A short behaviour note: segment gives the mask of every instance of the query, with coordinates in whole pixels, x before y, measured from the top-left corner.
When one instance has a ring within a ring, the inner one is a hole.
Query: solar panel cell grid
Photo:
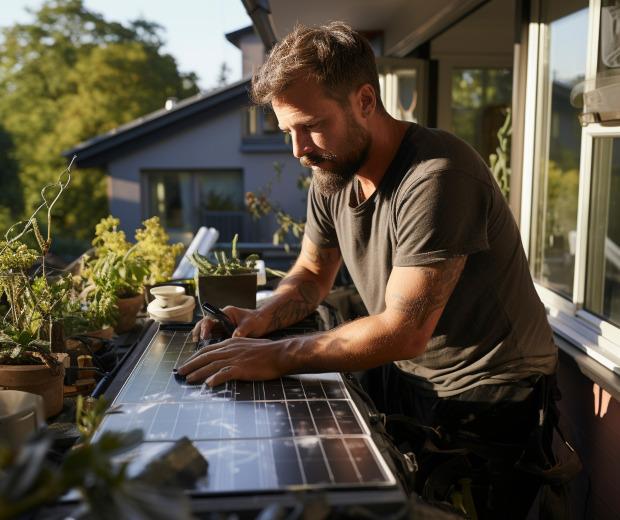
[[[169,446],[170,442],[185,436],[192,440],[209,462],[209,475],[193,490],[201,493],[247,491],[273,491],[294,487],[391,486],[396,482],[379,454],[344,385],[339,374],[303,375],[266,382],[244,382],[234,381],[213,389],[204,385],[192,386],[174,377],[172,369],[193,353],[194,346],[187,331],[158,331],[114,401],[121,411],[105,417],[96,435],[107,430],[128,430],[139,428],[144,431],[145,442],[130,455],[131,467],[138,471],[148,458]]]

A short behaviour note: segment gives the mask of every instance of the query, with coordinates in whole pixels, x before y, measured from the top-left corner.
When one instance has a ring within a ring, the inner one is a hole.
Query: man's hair
[[[314,80],[324,89],[325,94],[344,104],[350,93],[362,85],[368,83],[374,88],[378,107],[383,107],[380,97],[380,88],[374,53],[368,41],[345,23],[336,21],[327,25],[310,27],[299,24],[282,41],[275,45],[262,67],[257,71],[252,80],[251,95],[253,102],[259,105],[271,104],[273,98],[283,94],[297,79]]]

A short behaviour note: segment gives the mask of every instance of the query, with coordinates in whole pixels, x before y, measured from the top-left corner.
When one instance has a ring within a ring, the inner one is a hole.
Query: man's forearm
[[[424,350],[426,341],[425,336],[417,331],[414,325],[408,326],[394,323],[390,317],[382,314],[357,319],[330,331],[304,336],[282,339],[284,371],[290,373],[345,371],[358,371],[378,366],[392,361],[411,358],[421,354]]]
[[[294,267],[291,271],[280,283],[274,295],[263,304],[260,309],[260,314],[266,322],[268,332],[284,328],[300,321],[310,314],[324,298],[329,290],[320,280],[318,276],[302,267]]]

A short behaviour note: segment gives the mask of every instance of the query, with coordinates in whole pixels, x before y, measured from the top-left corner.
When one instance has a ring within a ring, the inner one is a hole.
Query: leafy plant
[[[89,442],[95,431],[102,421],[106,413],[108,406],[107,400],[102,395],[97,399],[90,397],[84,397],[78,394],[76,402],[76,424],[81,436],[82,441]]]
[[[58,467],[45,460],[52,443],[52,435],[43,429],[33,437],[16,453],[0,445],[0,520],[17,518],[57,499],[71,490],[77,490],[83,501],[70,516],[77,518],[130,520],[137,519],[167,519],[174,510],[174,517],[188,520],[192,518],[187,498],[182,492],[180,483],[174,480],[177,470],[170,460],[174,455],[175,450],[193,450],[193,459],[196,463],[184,472],[188,479],[194,481],[205,474],[207,466],[203,458],[186,439],[181,439],[174,444],[169,453],[174,454],[160,456],[157,475],[159,480],[153,478],[153,472],[147,472],[149,466],[135,477],[128,477],[128,462],[119,461],[120,456],[139,445],[143,437],[142,431],[134,430],[124,433],[104,432],[95,443],[83,442],[68,452]]]
[[[159,217],[155,216],[143,222],[143,227],[136,230],[135,236],[136,242],[135,253],[146,262],[149,268],[149,274],[144,282],[152,285],[169,280],[172,276],[177,258],[184,250],[184,246],[182,243],[170,244],[168,235],[163,228],[160,223]]]
[[[71,181],[70,165],[60,175],[55,183],[46,184],[41,191],[41,201],[36,210],[27,221],[14,223],[5,234],[4,240],[0,242],[0,298],[6,298],[7,305],[0,319],[0,363],[7,364],[45,364],[52,366],[58,363],[51,353],[52,323],[63,318],[68,306],[67,297],[71,281],[66,277],[50,277],[46,267],[46,256],[51,245],[52,211],[55,205]],[[45,213],[47,232],[45,238],[39,228],[38,218],[40,213]],[[37,249],[30,247],[25,243],[28,239],[36,244]],[[37,263],[41,264],[35,273],[31,273]]]
[[[251,254],[245,260],[241,260],[238,255],[237,244],[239,234],[235,234],[232,241],[230,257],[223,251],[216,251],[212,253],[213,258],[210,261],[208,257],[195,252],[188,260],[197,268],[197,274],[201,276],[213,275],[217,276],[221,276],[252,273],[256,272],[256,262],[260,257],[256,254]]]
[[[121,220],[108,215],[97,224],[93,241],[94,254],[92,258],[86,255],[82,260],[80,276],[77,282],[80,287],[80,297],[86,309],[85,313],[90,323],[90,328],[95,329],[116,323],[118,318],[118,310],[117,305],[118,299],[134,296],[141,292],[145,281],[150,273],[148,266],[145,260],[136,253],[136,246],[128,242],[123,231],[118,229]]]
[[[263,189],[256,194],[252,192],[247,192],[245,199],[246,207],[254,219],[260,219],[270,214],[274,215],[278,226],[273,235],[273,245],[283,244],[286,251],[290,251],[290,245],[286,240],[287,236],[291,235],[299,242],[304,233],[305,223],[303,219],[298,219],[289,214],[276,204],[270,201],[271,194],[273,183],[280,180],[282,173],[282,165],[278,162],[274,162],[275,177]],[[310,184],[311,178],[308,174],[304,173],[298,177],[297,186],[302,192],[306,193]]]

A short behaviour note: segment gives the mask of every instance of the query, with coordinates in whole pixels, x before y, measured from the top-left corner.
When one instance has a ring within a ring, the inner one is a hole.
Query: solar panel
[[[130,453],[130,473],[137,472],[153,457],[166,450],[174,440],[186,436],[192,441],[210,463],[207,477],[198,483],[193,491],[200,493],[269,492],[291,489],[380,487],[395,486],[395,479],[379,452],[340,375],[335,373],[291,376],[272,381],[256,382],[232,381],[212,389],[205,385],[190,385],[173,375],[173,369],[194,352],[195,343],[191,341],[191,331],[159,330],[155,334],[113,402],[116,413],[105,416],[94,438],[106,430],[123,431],[139,428],[144,431],[144,442]]]

